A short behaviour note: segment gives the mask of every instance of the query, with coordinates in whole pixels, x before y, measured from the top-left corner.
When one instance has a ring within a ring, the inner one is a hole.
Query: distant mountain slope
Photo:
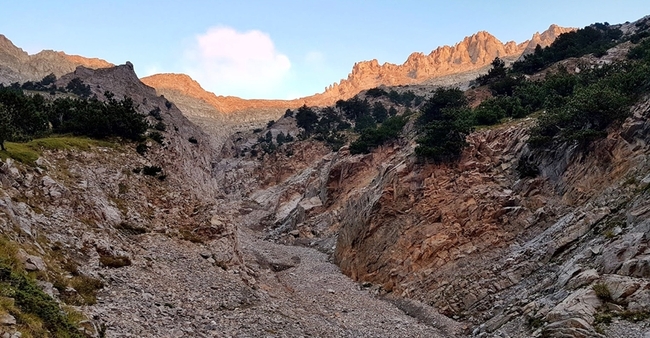
[[[164,74],[157,74],[140,79],[146,84],[155,88],[162,93],[174,91],[184,95],[203,100],[209,103],[219,111],[226,114],[243,110],[250,108],[285,108],[289,105],[301,105],[305,99],[287,100],[242,99],[234,96],[217,96],[210,92],[205,91],[200,84],[187,75],[181,74],[166,73]]]
[[[283,114],[286,109],[298,107],[305,103],[303,100],[247,100],[231,96],[218,96],[203,89],[200,84],[185,74],[158,74],[140,79],[142,82],[151,87],[155,88],[157,93],[174,102],[189,119],[200,127],[211,136],[213,146],[218,149],[230,134],[239,131],[246,131],[263,126],[268,121],[276,119]]]
[[[33,55],[29,54],[15,45],[3,35],[0,34],[0,83],[7,84],[15,82],[35,81],[39,80],[53,72],[58,78],[65,74],[72,72],[79,66],[95,69],[112,67],[114,65],[104,60],[96,58],[88,58],[76,55],[70,55],[60,52],[49,50],[45,50]]]
[[[441,46],[426,55],[420,52],[412,53],[402,65],[387,63],[380,65],[377,60],[357,62],[347,78],[331,85],[322,93],[294,100],[246,100],[230,96],[217,96],[204,90],[193,80],[187,76],[175,74],[159,74],[141,79],[147,84],[157,89],[161,94],[173,96],[182,95],[202,100],[214,107],[216,111],[227,114],[235,112],[244,112],[251,109],[261,109],[280,110],[297,107],[303,104],[318,106],[330,105],[341,99],[348,99],[361,91],[383,85],[390,86],[418,84],[448,75],[479,70],[492,62],[495,57],[516,59],[523,54],[532,52],[537,44],[545,47],[551,44],[560,34],[574,30],[573,28],[563,28],[552,24],[547,31],[533,34],[532,39],[519,44],[512,41],[503,43],[488,32],[482,31],[466,38],[454,46]]]

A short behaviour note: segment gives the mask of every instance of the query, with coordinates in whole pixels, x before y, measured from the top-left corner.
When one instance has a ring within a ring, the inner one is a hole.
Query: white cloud
[[[206,33],[196,36],[190,48],[185,51],[185,71],[202,84],[205,88],[214,92],[218,95],[234,95],[249,98],[271,98],[275,95],[282,95],[277,91],[291,68],[291,63],[287,56],[277,51],[269,35],[260,31],[255,30],[244,32],[239,32],[232,28],[220,26],[208,29]]]

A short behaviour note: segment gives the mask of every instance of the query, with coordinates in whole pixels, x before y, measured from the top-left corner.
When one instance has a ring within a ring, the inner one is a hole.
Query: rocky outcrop
[[[528,152],[524,146],[525,124],[477,133],[470,137],[472,146],[465,152],[457,167],[415,165],[395,160],[387,164],[357,196],[351,196],[347,206],[340,211],[342,221],[335,256],[342,270],[353,278],[383,285],[383,289],[430,304],[449,316],[463,316],[477,325],[477,333],[533,331],[527,322],[549,323],[540,330],[549,336],[598,336],[594,328],[596,315],[601,314],[607,304],[623,304],[621,308],[612,307],[614,313],[641,311],[648,305],[640,278],[645,272],[646,243],[643,234],[648,225],[645,217],[646,207],[645,181],[648,169],[644,154],[648,154],[646,120],[648,110],[646,101],[637,105],[635,115],[623,127],[595,146],[592,153],[585,153],[573,148],[555,150],[536,159],[542,176],[531,179],[520,179],[515,169]],[[611,293],[611,299],[596,295],[591,288],[600,283]]]
[[[559,35],[566,33],[571,32],[576,30],[576,28],[567,28],[552,24],[547,30],[541,33],[536,32],[526,45],[521,55],[524,56],[528,54],[533,53],[537,45],[543,48],[548,46],[552,44]]]
[[[100,100],[105,90],[132,98],[143,114],[160,107],[159,116],[167,126],[163,145],[147,142],[150,148],[144,156],[136,153],[134,144],[90,142],[88,146],[40,149],[40,157],[32,166],[9,159],[0,161],[0,234],[21,249],[16,265],[38,273],[39,283],[50,296],[61,301],[68,295],[78,296],[82,289],[61,286],[61,282],[81,277],[101,281],[95,302],[76,308],[83,318],[78,324],[88,336],[176,337],[181,336],[264,336],[270,333],[291,336],[381,337],[396,334],[402,337],[452,337],[463,327],[430,309],[425,312],[430,322],[422,323],[390,303],[375,297],[376,290],[361,287],[338,271],[325,254],[307,248],[284,246],[261,240],[258,233],[249,231],[264,222],[269,213],[264,198],[245,198],[256,186],[232,192],[221,189],[239,180],[246,184],[259,177],[268,185],[288,174],[286,168],[254,174],[236,165],[217,174],[210,160],[216,155],[202,132],[185,118],[176,107],[137,80],[131,64],[93,71],[82,67],[58,80],[64,82],[77,77],[90,86]],[[18,337],[25,331],[15,317],[3,314],[0,318],[0,334]],[[295,154],[296,166],[301,167],[320,155],[307,146],[302,154]],[[161,165],[166,175],[163,180],[138,173],[145,166]],[[280,120],[274,130],[295,134],[296,125]],[[101,261],[106,257],[120,257],[129,263],[123,266],[109,266]],[[3,304],[13,304],[13,298],[3,297]],[[432,325],[439,317],[444,327]]]
[[[158,165],[168,170],[178,173],[177,177],[170,175],[169,179],[173,180],[184,181],[189,184],[200,194],[207,197],[215,195],[212,165],[216,158],[216,152],[210,145],[210,138],[186,118],[176,106],[163,97],[158,95],[154,89],[143,84],[138,78],[131,64],[127,64],[114,67],[95,70],[79,66],[75,71],[64,76],[57,80],[57,85],[64,85],[74,78],[78,78],[91,87],[92,93],[100,98],[104,98],[104,92],[108,91],[114,94],[116,98],[130,97],[138,107],[139,112],[147,116],[152,125],[161,122],[165,124],[163,147],[160,151],[156,152],[157,147],[153,147],[152,156],[155,156]],[[150,112],[158,110],[160,114],[162,121],[156,120]],[[197,142],[189,142],[191,137]]]
[[[5,84],[9,84],[14,82],[39,81],[44,77],[52,73],[59,77],[65,74],[72,72],[79,66],[95,69],[112,67],[112,64],[97,58],[88,58],[76,55],[69,55],[62,52],[47,50],[42,51],[34,55],[30,55],[21,49],[17,47],[8,39],[3,35],[0,34],[0,83]]]
[[[409,138],[380,148],[367,155],[350,156],[344,148],[333,154],[314,141],[292,144],[291,157],[283,155],[284,147],[273,153],[252,158],[241,151],[253,146],[260,135],[295,132],[293,125],[284,119],[259,133],[234,135],[219,164],[227,174],[220,184],[244,193],[250,215],[257,214],[261,222],[248,223],[253,229],[263,229],[268,238],[283,243],[313,247],[332,254],[343,272],[362,283],[397,298],[406,298],[429,305],[452,318],[462,318],[479,336],[602,336],[635,336],[643,327],[632,325],[602,326],[603,316],[628,316],[643,312],[650,305],[645,279],[648,272],[647,219],[648,164],[645,159],[650,150],[647,145],[650,128],[647,122],[650,100],[644,100],[634,107],[634,116],[587,152],[568,146],[535,154],[526,146],[527,130],[533,123],[531,119],[474,133],[467,138],[470,144],[457,165],[418,164],[412,156],[414,144]],[[534,178],[521,178],[517,169],[520,165],[535,165],[541,174]]]

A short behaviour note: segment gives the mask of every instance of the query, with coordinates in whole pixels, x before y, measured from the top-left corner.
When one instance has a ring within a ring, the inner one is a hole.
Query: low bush
[[[597,283],[592,286],[592,288],[596,294],[598,298],[606,302],[612,301],[612,297],[610,291],[605,283]]]
[[[136,147],[136,152],[141,155],[143,156],[145,155],[149,148],[145,143],[139,143]]]

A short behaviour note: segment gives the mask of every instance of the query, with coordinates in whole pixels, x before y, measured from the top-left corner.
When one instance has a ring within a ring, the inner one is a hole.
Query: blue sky
[[[428,52],[441,45],[451,45],[480,30],[488,31],[504,42],[512,40],[519,42],[526,40],[535,32],[544,30],[553,23],[563,26],[582,27],[594,22],[619,23],[636,20],[650,13],[650,5],[647,0],[580,0],[512,1],[458,0],[452,1],[422,0],[330,1],[290,0],[213,1],[191,0],[115,0],[111,1],[79,0],[52,1],[48,0],[6,1],[0,7],[0,33],[31,54],[44,49],[62,50],[67,53],[101,58],[116,64],[132,61],[139,76],[162,72],[188,73],[200,82],[204,88],[220,95],[232,95],[248,98],[293,98],[322,92],[326,86],[347,76],[355,62],[375,58],[380,62],[403,63],[411,52]]]

